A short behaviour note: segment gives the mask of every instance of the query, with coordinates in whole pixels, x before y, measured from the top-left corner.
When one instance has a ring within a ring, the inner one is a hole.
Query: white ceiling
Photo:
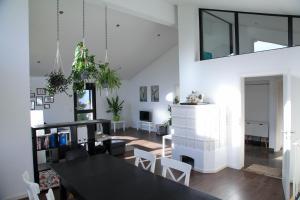
[[[136,17],[113,10],[109,9],[109,55],[111,66],[116,68],[122,67],[119,71],[122,79],[129,79],[145,68],[165,52],[177,44],[177,29],[155,23]],[[43,76],[48,73],[53,69],[53,64],[56,51],[56,1],[52,0],[30,0],[30,54],[31,76]],[[75,46],[77,42],[81,41],[82,29],[82,0],[61,0],[61,10],[65,11],[61,16],[61,48],[64,70],[68,73],[70,72]],[[92,4],[86,4],[86,43],[91,53],[96,55],[96,61],[104,60],[105,53],[104,48],[104,7]],[[115,24],[121,24],[118,29]],[[157,38],[157,34],[162,35]]]
[[[200,7],[202,8],[206,8],[226,10],[230,10],[250,12],[275,13],[273,14],[283,14],[300,15],[300,1],[298,0],[164,0],[162,1],[167,1],[174,4],[196,4]]]

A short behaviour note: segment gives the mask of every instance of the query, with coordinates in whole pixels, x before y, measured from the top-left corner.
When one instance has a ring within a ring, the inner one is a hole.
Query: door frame
[[[77,121],[77,114],[82,113],[91,113],[92,111],[93,115],[93,120],[97,119],[96,112],[97,111],[96,104],[96,94],[97,96],[96,91],[95,84],[93,83],[86,83],[85,88],[87,90],[92,90],[92,101],[93,109],[85,110],[81,110],[79,111],[76,109],[77,105],[77,93],[74,91],[74,121]]]
[[[242,104],[241,102],[242,107],[242,111],[241,120],[242,130],[244,134],[242,136],[244,142],[245,138],[245,79],[248,78],[253,77],[274,76],[282,76],[283,78],[283,116],[283,128],[282,133],[283,135],[286,131],[286,126],[287,126],[286,122],[285,117],[288,117],[285,108],[285,103],[288,99],[290,96],[290,83],[290,75],[287,71],[287,73],[282,72],[284,73],[261,73],[245,74],[241,76],[241,96]],[[284,174],[284,163],[282,163],[282,184],[285,197],[285,199],[289,199],[290,191],[291,188],[289,183],[290,183],[290,171],[289,169],[288,180],[283,180],[286,179],[283,174]],[[244,150],[243,155],[243,163],[245,163],[245,146],[243,141],[243,145]],[[283,144],[284,142],[284,137],[283,139]],[[285,137],[285,135],[282,136]]]

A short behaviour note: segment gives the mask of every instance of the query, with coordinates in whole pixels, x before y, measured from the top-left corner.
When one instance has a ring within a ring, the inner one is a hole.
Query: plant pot
[[[113,121],[120,121],[120,116],[118,115],[114,115],[113,117]]]

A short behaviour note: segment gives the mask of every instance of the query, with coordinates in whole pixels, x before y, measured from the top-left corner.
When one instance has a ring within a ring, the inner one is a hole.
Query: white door
[[[290,199],[290,185],[292,178],[292,170],[293,160],[291,144],[298,139],[300,139],[300,77],[289,75],[285,75],[283,83],[284,93],[283,97],[284,107],[284,114],[283,147],[282,173],[282,181],[285,197],[286,200]]]

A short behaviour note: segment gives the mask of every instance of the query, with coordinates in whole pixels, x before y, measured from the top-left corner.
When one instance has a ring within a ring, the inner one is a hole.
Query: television
[[[148,111],[140,111],[140,121],[144,121],[151,122],[151,113]]]

